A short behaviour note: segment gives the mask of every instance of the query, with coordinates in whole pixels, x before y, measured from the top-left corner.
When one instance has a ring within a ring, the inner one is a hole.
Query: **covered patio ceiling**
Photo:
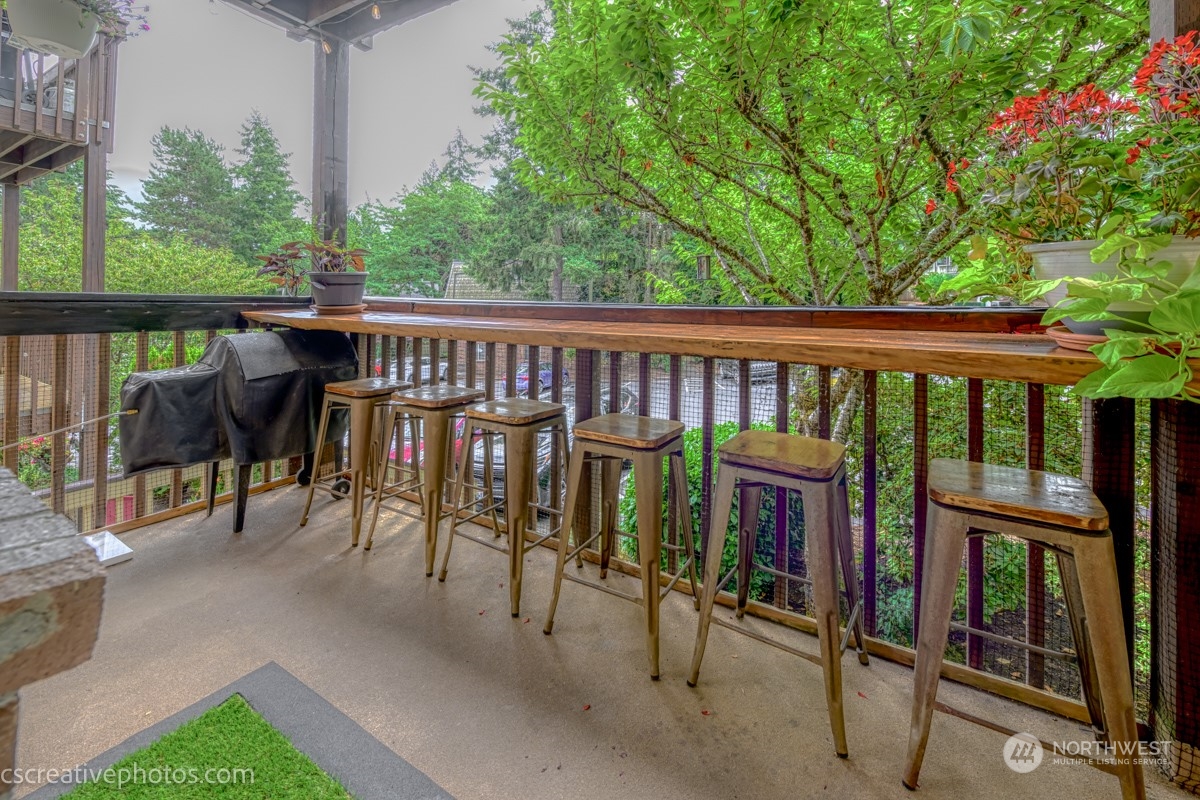
[[[455,0],[223,0],[228,4],[242,9],[281,28],[292,38],[353,45],[363,49],[370,49],[374,35],[452,3]]]

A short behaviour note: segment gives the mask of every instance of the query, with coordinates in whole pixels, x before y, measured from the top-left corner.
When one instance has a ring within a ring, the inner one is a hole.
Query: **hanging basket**
[[[85,12],[81,6],[73,0],[6,0],[7,13],[12,33],[9,43],[14,46],[35,50],[65,58],[81,58],[90,50],[96,39],[99,21],[93,14]]]

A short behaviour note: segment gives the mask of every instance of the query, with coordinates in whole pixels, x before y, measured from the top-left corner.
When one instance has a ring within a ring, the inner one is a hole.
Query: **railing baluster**
[[[913,507],[914,531],[913,547],[914,569],[913,610],[912,628],[914,645],[919,634],[919,617],[923,571],[923,558],[926,529],[928,461],[928,375],[918,373],[914,375],[914,482]]]
[[[786,509],[788,490],[784,487],[776,486],[775,491],[774,554],[774,568],[781,572],[789,572],[789,541]],[[776,366],[775,417],[775,431],[785,433],[789,432],[789,369],[786,363],[778,362]],[[773,605],[784,610],[788,607],[788,596],[790,589],[790,580],[775,578]]]
[[[527,396],[531,399],[539,399],[542,389],[540,377],[540,348],[536,345],[532,345],[527,348],[527,357],[526,362],[528,366],[527,387]]]
[[[715,360],[707,356],[703,359],[702,394],[702,417],[701,514],[701,531],[708,532],[711,526],[713,483],[714,430],[715,422]],[[705,552],[708,537],[705,535],[701,537],[701,548],[699,554],[700,563],[704,563],[707,556]],[[721,532],[717,540],[723,544],[725,532]]]
[[[169,507],[174,508],[183,504],[183,469],[172,469],[171,478]],[[173,365],[178,368],[186,363],[186,350],[185,333],[181,331],[175,331],[173,337]],[[269,479],[264,471],[264,481]]]
[[[97,529],[107,525],[109,423],[109,419],[101,419],[93,423],[95,430],[92,436],[93,483],[92,528]],[[95,416],[102,417],[110,412],[109,386],[111,377],[111,334],[100,334],[95,337],[96,362],[94,396]]]
[[[1031,541],[1027,546],[1026,571],[1026,642],[1037,647],[1045,647],[1046,608],[1045,561],[1044,549]],[[1045,470],[1045,397],[1044,386],[1040,384],[1028,384],[1026,388],[1026,465],[1029,470]],[[1041,689],[1045,684],[1045,659],[1042,654],[1033,650],[1026,650],[1026,683]]]
[[[869,637],[877,634],[877,534],[878,467],[877,452],[877,436],[878,376],[875,371],[866,371],[864,375],[864,411],[863,434],[864,447],[863,484],[863,587],[865,632]]]
[[[441,356],[441,340],[436,338],[429,339],[430,347],[430,356],[429,354],[430,365],[428,383],[432,386],[440,385],[441,380],[440,376]]]
[[[466,341],[465,370],[464,385],[471,388],[478,388],[477,381],[477,364],[476,360],[478,344],[473,341]]]
[[[135,372],[146,372],[148,368],[149,332],[137,332],[136,339]],[[138,475],[134,480],[135,489],[134,506],[134,519],[146,516],[147,501],[146,494],[146,475]]]
[[[831,368],[827,366],[819,366],[817,371],[818,377],[818,437],[822,439],[831,439],[831,389],[832,377]]]
[[[5,412],[3,438],[4,445],[14,445],[20,437],[20,391],[21,379],[20,370],[22,346],[21,336],[7,336],[5,340],[5,387],[4,408]],[[14,474],[18,474],[18,448],[10,447],[4,451],[3,464]]]
[[[609,361],[609,375],[608,379],[609,393],[609,406],[608,411],[612,413],[622,411],[621,385],[622,363],[622,353],[611,350],[608,355]]]
[[[984,540],[980,537],[972,537],[968,542],[967,624],[971,627],[982,630],[984,623]],[[984,459],[984,387],[982,379],[970,378],[968,382],[968,460],[981,463]],[[974,669],[983,669],[984,641],[982,637],[967,633],[967,664]]]
[[[497,349],[495,343],[488,342],[485,346],[485,370],[484,381],[485,399],[489,401],[495,399],[496,367]]]
[[[639,395],[638,414],[644,416],[650,416],[651,400],[650,353],[643,352],[639,354],[638,373],[638,389]]]
[[[510,344],[505,346],[505,375],[504,379],[505,391],[505,396],[510,398],[517,396],[516,375],[518,368],[518,346]]]
[[[419,337],[413,337],[412,342],[411,369],[411,381],[414,387],[419,387],[424,385],[421,366],[422,368],[423,339]],[[403,380],[409,380],[409,378],[403,378]]]
[[[50,425],[52,430],[56,431],[51,438],[52,455],[51,460],[51,507],[55,513],[63,514],[65,510],[66,433],[59,430],[67,424],[67,351],[68,347],[66,335],[56,335],[53,340],[53,377],[51,415]]]
[[[750,360],[738,360],[738,387],[737,402],[739,430],[744,431],[750,429],[751,415],[751,399]]]
[[[675,474],[676,466],[673,460],[668,459],[667,499],[667,526],[670,544],[681,545],[683,536],[694,536],[694,531],[682,529],[682,522],[676,509],[677,497],[675,486]],[[668,420],[681,421],[682,383],[682,358],[677,355],[671,355],[669,363]],[[678,552],[668,550],[668,571],[674,574],[678,569]],[[703,570],[697,565],[698,574]]]
[[[456,339],[450,339],[447,343],[447,382],[452,385],[458,384],[459,368],[459,341]]]
[[[576,362],[575,423],[581,422],[595,416],[595,404],[598,399],[599,387],[599,363],[598,350],[582,349],[576,351]],[[584,541],[591,537],[594,531],[593,510],[593,489],[596,472],[591,461],[585,460],[581,474],[581,489],[576,505],[573,523],[576,531],[583,531],[575,541]]]

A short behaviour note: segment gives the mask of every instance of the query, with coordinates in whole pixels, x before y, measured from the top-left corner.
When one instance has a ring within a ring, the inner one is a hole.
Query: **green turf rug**
[[[22,765],[71,770],[69,775],[28,795],[25,800],[98,800],[102,798],[205,798],[270,800],[340,798],[363,800],[453,800],[452,796],[276,663],[269,663],[186,709],[137,734],[78,768],[67,765]],[[83,785],[85,780],[105,773],[111,766],[114,770],[108,784]],[[233,769],[254,769],[252,784],[247,773],[234,773]],[[195,783],[186,770],[197,769]],[[122,784],[119,794],[115,784],[120,776]]]
[[[278,800],[327,800],[349,798],[350,794],[251,708],[242,696],[237,694],[148,746],[127,756],[63,797],[72,800],[102,800],[117,797],[139,800],[146,798],[218,798],[258,800],[265,796]]]

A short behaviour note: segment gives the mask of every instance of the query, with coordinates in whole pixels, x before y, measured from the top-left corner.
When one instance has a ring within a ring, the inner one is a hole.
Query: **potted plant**
[[[990,231],[1027,261],[1015,269],[993,263],[970,268],[941,286],[942,296],[1006,295],[1027,304],[1043,297],[1053,304],[1043,318],[1043,324],[1066,323],[1073,331],[1093,334],[1089,348],[1104,365],[1074,387],[1083,396],[1200,399],[1194,372],[1200,368],[1200,37],[1195,30],[1172,41],[1159,41],[1142,62],[1132,82],[1136,99],[1113,97],[1091,86],[1067,92],[1044,90],[1035,96],[1019,98],[997,118],[992,130],[999,138],[998,154],[982,160],[992,185],[983,195]],[[981,236],[972,256],[987,250]],[[1024,270],[1032,259],[1033,275]]]
[[[127,36],[149,29],[145,13],[149,7],[133,5],[133,0],[5,0],[5,8],[12,31],[10,43],[15,46],[41,51],[64,58],[81,58],[91,49],[99,29],[110,35]]]
[[[1032,261],[1035,281],[1021,286],[1021,299],[1042,295],[1055,304],[1070,296],[1070,283],[1075,279],[1118,275],[1122,255],[1170,263],[1162,276],[1179,287],[1200,259],[1200,124],[1196,95],[1200,88],[1200,55],[1194,31],[1171,42],[1158,42],[1143,61],[1132,82],[1135,95],[1124,99],[1090,85],[1068,91],[1044,89],[1034,96],[1018,97],[992,124],[998,150],[986,160],[985,172],[991,184],[981,197],[988,213],[987,226],[1011,246],[1020,246]],[[1109,310],[1123,315],[1122,319],[1087,316],[1083,307],[1062,319],[1075,332],[1097,334],[1130,316],[1144,323],[1148,311],[1146,303],[1113,295]],[[1096,299],[1094,288],[1081,288],[1080,298]],[[1127,280],[1118,292],[1134,291]]]
[[[351,310],[361,311],[367,273],[364,269],[364,257],[368,252],[361,249],[341,248],[332,241],[290,242],[282,245],[273,253],[256,256],[265,263],[256,274],[268,277],[290,295],[295,295],[303,280],[307,275],[317,311],[331,307],[343,312]]]

